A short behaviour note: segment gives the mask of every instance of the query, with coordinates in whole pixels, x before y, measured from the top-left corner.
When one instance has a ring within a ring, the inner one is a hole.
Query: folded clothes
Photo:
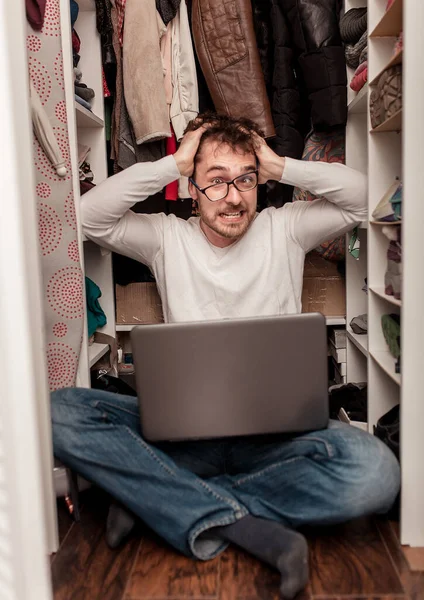
[[[354,76],[351,81],[350,84],[351,89],[357,92],[359,92],[363,87],[367,81],[367,67],[366,67],[358,74],[354,75]]]
[[[367,8],[352,8],[345,13],[341,18],[339,24],[340,33],[343,43],[355,44],[367,30]]]
[[[354,76],[359,75],[363,70],[367,68],[367,61],[366,59],[362,62],[360,62],[360,63],[354,74]]]
[[[80,95],[75,94],[75,100],[81,105],[91,111],[92,111],[92,109],[89,103],[79,96]]]
[[[399,221],[401,220],[402,212],[401,208],[402,204],[402,191],[403,189],[402,182],[397,178],[384,195],[372,213],[373,219],[380,221],[390,222]]]
[[[94,98],[95,97],[95,93],[93,89],[86,87],[82,87],[81,84],[75,83],[74,90],[77,95],[81,98],[88,102]]]
[[[355,44],[345,44],[345,51],[346,63],[350,68],[355,69],[359,66],[359,61],[361,54],[367,45],[367,31],[361,36],[359,41]]]

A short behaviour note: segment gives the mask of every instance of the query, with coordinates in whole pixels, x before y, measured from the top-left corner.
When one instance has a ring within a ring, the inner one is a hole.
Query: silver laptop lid
[[[328,401],[327,350],[325,318],[318,313],[228,320],[138,326],[133,329],[131,336],[143,435],[150,441],[196,439],[285,432],[298,432],[323,428],[328,425]]]

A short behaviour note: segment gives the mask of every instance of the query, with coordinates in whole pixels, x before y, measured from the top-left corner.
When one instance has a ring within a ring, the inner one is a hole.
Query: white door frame
[[[23,1],[0,0],[0,54],[2,58],[3,75],[0,90],[1,143],[0,148],[1,181],[0,212],[0,361],[2,368],[0,399],[0,596],[12,600],[50,600],[52,596],[48,554],[58,548],[56,506],[53,482],[53,465],[49,401],[46,370],[43,304],[38,235],[38,224],[33,177],[32,130],[29,107],[28,72],[26,52],[26,19]]]

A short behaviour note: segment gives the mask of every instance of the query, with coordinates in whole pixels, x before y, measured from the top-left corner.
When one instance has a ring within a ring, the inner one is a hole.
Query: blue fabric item
[[[70,0],[70,6],[71,24],[71,28],[73,28],[76,21],[78,17],[79,11],[79,7],[78,3],[74,0]]]
[[[216,440],[148,444],[141,436],[138,398],[87,388],[66,388],[51,393],[54,454],[66,465],[105,490],[126,506],[178,550],[189,556],[204,560],[212,558],[225,549],[228,544],[213,533],[212,528],[231,524],[249,514],[296,528],[303,525],[334,524],[369,514],[388,512],[398,493],[400,484],[400,468],[395,456],[378,438],[354,427],[337,421],[330,421],[329,428],[296,437],[264,438],[252,437]]]
[[[106,325],[107,321],[106,315],[101,307],[98,299],[101,297],[101,290],[92,280],[85,276],[86,299],[88,331],[88,337],[91,337],[97,329]]]
[[[76,94],[74,94],[75,98],[76,101],[84,107],[91,111],[92,111],[92,108],[90,104],[82,98]]]

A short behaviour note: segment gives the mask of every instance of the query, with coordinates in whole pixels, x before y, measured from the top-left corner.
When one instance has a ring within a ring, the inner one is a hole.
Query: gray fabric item
[[[358,66],[367,60],[368,52],[367,53],[368,49],[367,46],[366,46],[361,53],[359,59],[359,64]]]
[[[161,140],[153,142],[137,145],[134,132],[130,120],[126,106],[124,97],[122,94],[121,105],[121,114],[119,123],[118,144],[119,146],[117,160],[117,164],[121,169],[125,169],[139,162],[146,162],[158,160],[166,155],[166,145],[165,140]]]
[[[350,68],[355,69],[359,66],[359,60],[362,52],[367,46],[367,32],[365,32],[357,43],[353,45],[349,44],[345,45],[345,49],[346,63]]]
[[[253,555],[280,571],[282,577],[280,591],[284,599],[289,600],[297,595],[306,585],[309,579],[308,552],[307,543],[303,535],[285,527],[280,523],[255,517],[251,515],[247,515],[233,524],[213,529],[218,536],[239,546]]]
[[[39,96],[31,80],[30,81],[30,95],[32,120],[34,132],[41,147],[43,148],[44,152],[56,171],[58,177],[65,177],[67,173],[64,161],[47,114],[43,107]]]
[[[367,314],[363,314],[353,318],[350,323],[350,326],[355,334],[364,334],[368,333]]]
[[[367,29],[367,7],[363,8],[353,8],[345,13],[340,20],[339,26],[340,28],[340,34],[343,42],[349,44],[356,44]]]
[[[88,102],[94,98],[95,97],[95,93],[93,89],[87,87],[83,87],[79,85],[75,84],[75,93],[86,101]]]
[[[166,25],[176,16],[181,0],[156,0],[156,7],[165,25]]]

